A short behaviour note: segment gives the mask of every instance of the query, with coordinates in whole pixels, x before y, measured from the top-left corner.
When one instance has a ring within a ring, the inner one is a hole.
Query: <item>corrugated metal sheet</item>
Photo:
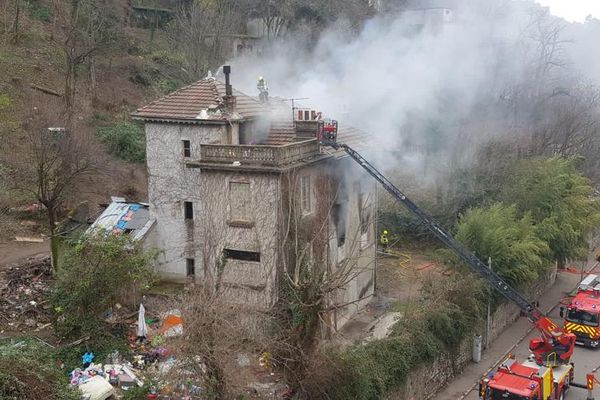
[[[142,239],[155,222],[150,215],[148,206],[143,204],[122,202],[117,199],[113,201],[96,220],[87,231],[88,234],[102,232],[114,234],[128,234],[135,240]]]

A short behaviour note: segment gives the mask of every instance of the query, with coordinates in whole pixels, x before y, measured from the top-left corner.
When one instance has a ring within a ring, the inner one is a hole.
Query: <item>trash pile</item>
[[[0,275],[0,318],[1,334],[5,331],[39,331],[50,326],[50,306],[46,302],[45,298],[49,288],[49,281],[51,277],[50,257],[46,256],[30,257],[23,263],[5,268]]]

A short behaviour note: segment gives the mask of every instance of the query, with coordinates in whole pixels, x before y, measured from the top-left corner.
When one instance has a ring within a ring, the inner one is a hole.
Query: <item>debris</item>
[[[79,385],[79,389],[82,393],[85,398],[91,400],[104,400],[116,395],[115,389],[112,386],[107,380],[100,376],[93,376],[85,382]]]
[[[21,242],[41,243],[45,242],[43,238],[28,237],[21,237],[17,236],[14,241]]]
[[[51,277],[50,257],[46,256],[31,257],[19,264],[9,266],[0,273],[0,317],[10,323],[6,323],[8,330],[23,331],[49,323],[51,318],[49,308],[45,299],[50,289],[48,284]]]
[[[250,366],[250,361],[249,357],[245,354],[239,354],[237,358],[237,362],[240,367],[246,367]]]
[[[159,331],[164,337],[169,337],[178,336],[183,334],[183,321],[181,317],[181,312],[178,310],[171,310],[164,314],[162,324]]]
[[[148,333],[148,327],[145,320],[145,309],[143,304],[140,304],[138,316],[137,327],[136,333],[138,338],[146,338],[146,337]]]

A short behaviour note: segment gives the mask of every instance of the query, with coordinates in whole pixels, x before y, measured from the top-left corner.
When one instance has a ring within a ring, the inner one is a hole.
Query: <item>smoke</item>
[[[453,2],[453,9],[445,16],[444,10],[414,11],[376,17],[368,21],[357,36],[337,27],[323,33],[315,47],[310,48],[292,37],[275,45],[261,57],[244,57],[232,61],[234,85],[246,93],[256,94],[256,78],[263,75],[268,81],[271,97],[304,98],[301,105],[323,111],[325,115],[338,119],[341,125],[351,125],[366,131],[373,148],[383,148],[389,153],[377,159],[386,165],[400,166],[426,176],[468,164],[481,146],[491,139],[505,135],[524,135],[523,118],[537,118],[527,105],[527,98],[540,95],[540,87],[551,92],[566,73],[568,62],[554,62],[566,55],[560,44],[552,59],[545,59],[546,50],[541,44],[553,24],[562,25],[532,1],[482,0],[473,2]],[[580,50],[576,53],[582,61],[591,55]],[[390,162],[389,151],[395,152],[394,163]],[[590,72],[580,68],[579,73]]]

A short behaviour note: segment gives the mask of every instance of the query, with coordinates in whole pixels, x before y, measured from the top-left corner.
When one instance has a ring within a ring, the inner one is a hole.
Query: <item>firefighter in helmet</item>
[[[387,230],[383,230],[382,234],[380,236],[380,243],[384,253],[387,253],[388,251],[388,247],[389,241],[388,236],[388,232]]]
[[[257,88],[259,91],[259,100],[264,103],[268,102],[268,86],[266,80],[261,75],[258,79]]]

